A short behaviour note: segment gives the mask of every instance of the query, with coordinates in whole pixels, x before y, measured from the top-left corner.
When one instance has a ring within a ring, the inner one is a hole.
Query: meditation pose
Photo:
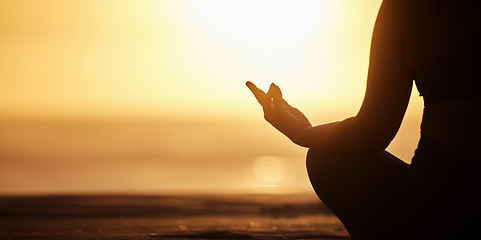
[[[307,169],[312,186],[319,197],[341,220],[353,239],[481,239],[481,197],[479,192],[481,185],[481,140],[481,39],[480,8],[476,1],[420,0],[384,0],[378,13],[372,37],[367,83],[364,100],[356,116],[340,121],[317,126],[313,126],[299,110],[290,106],[284,99],[278,86],[272,83],[267,93],[247,81],[247,85],[262,106],[266,120],[295,143],[309,149],[307,156]],[[398,131],[409,101],[414,81],[424,101],[424,109],[420,139],[411,164],[407,164],[385,150]]]

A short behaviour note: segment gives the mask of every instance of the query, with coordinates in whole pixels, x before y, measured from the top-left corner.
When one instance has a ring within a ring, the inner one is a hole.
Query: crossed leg
[[[310,149],[307,156],[307,169],[312,186],[319,197],[339,218],[354,239],[479,239],[478,227],[481,222],[481,211],[479,194],[481,163],[477,162],[463,162],[460,158],[436,146],[432,147],[427,146],[425,151],[436,164],[429,165],[420,175],[407,167],[410,166],[386,151],[364,155],[342,155],[330,154]],[[421,158],[423,153],[418,153]]]
[[[375,221],[382,221],[383,210],[390,204],[397,204],[391,201],[397,201],[397,195],[405,188],[404,184],[407,178],[409,165],[386,151],[371,154],[361,155],[338,155],[326,153],[311,149],[308,153],[307,158],[307,169],[311,183],[317,195],[339,218],[354,239],[364,239],[373,238],[373,231],[378,231],[378,229],[372,230]]]

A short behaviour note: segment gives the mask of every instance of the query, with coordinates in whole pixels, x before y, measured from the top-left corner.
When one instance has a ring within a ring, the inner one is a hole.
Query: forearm
[[[304,130],[296,143],[302,146],[319,150],[324,152],[349,154],[350,153],[364,153],[381,151],[387,147],[392,138],[387,138],[380,134],[377,134],[374,128],[368,124],[364,124],[354,117],[352,117],[342,121],[315,126]]]
[[[300,136],[297,144],[305,147],[310,148],[316,149],[325,152],[341,152],[349,145],[339,139],[347,138],[342,136],[345,129],[347,124],[343,123],[345,121],[338,121],[325,124],[314,126],[308,129],[305,129]]]

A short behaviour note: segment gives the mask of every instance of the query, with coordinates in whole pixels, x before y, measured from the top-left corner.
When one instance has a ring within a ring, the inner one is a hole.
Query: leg
[[[319,197],[339,218],[353,237],[360,237],[365,236],[366,226],[371,225],[368,218],[373,218],[373,211],[382,211],[382,201],[389,199],[389,195],[394,194],[403,180],[407,178],[407,173],[408,165],[396,157],[385,151],[367,155],[337,155],[320,152],[312,149],[308,151],[307,160],[307,169],[311,183],[316,193]]]

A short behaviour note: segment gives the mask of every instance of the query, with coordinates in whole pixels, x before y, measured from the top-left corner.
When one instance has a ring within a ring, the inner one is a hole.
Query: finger
[[[265,94],[264,99],[262,106],[263,106],[264,116],[265,120],[274,125],[275,125],[277,121],[275,115],[275,107],[273,101],[272,96],[274,92],[273,85],[271,84],[267,93]]]
[[[246,85],[251,91],[253,93],[257,100],[261,105],[263,109],[264,115],[265,120],[271,123],[274,123],[273,104],[271,99],[267,97],[267,94],[262,90],[256,87],[256,85],[249,81],[248,82],[247,80]]]
[[[273,84],[272,86],[271,95],[273,95],[273,100],[274,108],[276,116],[282,119],[283,117],[287,117],[287,115],[289,115],[294,118],[298,120],[299,123],[306,124],[310,124],[308,120],[302,112],[296,108],[293,107],[289,104],[287,102],[283,97],[282,99],[282,94],[281,90],[277,85]]]
[[[278,86],[273,83],[271,85],[273,93],[271,94],[273,94],[272,97],[275,98],[282,98],[282,94],[281,90]]]
[[[282,105],[285,105],[290,106],[287,102],[282,96],[282,92],[280,88],[277,85],[273,84],[273,88],[272,92],[273,91],[272,95],[274,99],[277,98]]]
[[[253,94],[258,102],[263,106],[265,105],[266,99],[266,93],[262,90],[256,87],[256,85],[249,81],[248,82],[247,80],[246,85]]]
[[[269,88],[268,92],[266,94],[266,98],[269,99],[277,99],[281,100],[282,103],[288,103],[283,100],[282,97],[282,93],[279,87],[273,83],[272,83]]]
[[[290,107],[287,103],[282,97],[282,93],[279,87],[273,83],[271,86],[270,90],[273,101],[274,114],[276,115],[276,119],[277,117],[281,123],[287,119],[284,118],[288,117],[292,118],[290,112],[286,111],[286,107]]]
[[[273,82],[269,87],[269,88],[266,94],[266,99],[270,99],[269,100],[273,98],[274,93],[275,89],[274,91],[274,86],[275,86]]]
[[[284,98],[283,100],[282,93],[281,89],[278,86],[273,83],[272,86],[272,97],[274,101],[274,102],[278,107],[290,106]]]

